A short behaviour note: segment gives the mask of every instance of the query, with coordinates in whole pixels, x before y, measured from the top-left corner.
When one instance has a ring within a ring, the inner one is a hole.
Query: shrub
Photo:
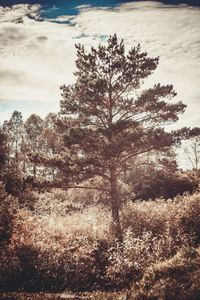
[[[135,286],[134,285],[132,295],[129,300],[161,299],[164,300],[174,299],[179,300],[191,300],[200,299],[200,256],[198,251],[194,249],[190,248],[182,248],[174,257],[168,260],[161,263],[156,264],[146,270],[142,279],[140,282],[138,287]]]
[[[157,171],[152,173],[146,174],[144,178],[134,186],[133,190],[135,199],[141,199],[145,200],[159,198],[157,197],[162,197],[166,199],[173,198],[179,194],[181,195],[185,193],[185,192],[192,193],[198,188],[198,182],[197,178],[192,177],[187,174],[178,174],[166,173],[162,171]]]
[[[23,290],[31,292],[42,291],[49,291],[54,292],[68,289],[81,291],[85,290],[96,289],[104,285],[104,279],[105,267],[107,264],[106,252],[108,247],[107,242],[103,240],[97,240],[86,235],[77,235],[69,234],[59,230],[52,230],[47,221],[43,218],[39,218],[27,210],[21,209],[18,213],[15,219],[12,235],[9,245],[5,247],[0,257],[0,289],[5,290]],[[8,258],[11,261],[7,264]],[[12,255],[14,259],[11,259]]]
[[[192,195],[178,196],[173,200],[158,199],[154,201],[138,201],[124,205],[122,212],[122,223],[125,230],[130,227],[136,236],[140,236],[149,231],[155,237],[159,237],[163,239],[166,236],[171,236],[173,243],[177,246],[176,250],[186,243],[194,243],[194,245],[199,243],[200,235],[200,221],[199,217],[200,213],[200,194],[198,193]]]
[[[26,188],[23,192],[20,199],[19,198],[19,203],[21,208],[26,208],[30,210],[34,210],[34,208],[38,200],[38,193],[37,193],[29,188]]]
[[[155,240],[152,240],[151,234],[146,233],[140,237],[135,237],[131,230],[128,230],[125,235],[122,244],[113,245],[113,247],[110,247],[108,251],[109,254],[107,270],[106,274],[108,283],[110,284],[110,288],[115,289],[120,289],[124,288],[129,287],[130,283],[139,279],[142,275],[143,271],[151,262],[155,260],[155,256],[152,249],[154,244]]]
[[[105,184],[106,186],[105,180],[104,180],[99,176],[94,176],[93,178],[86,180],[79,185],[79,188],[69,188],[66,194],[67,195],[67,199],[69,199],[73,202],[79,203],[84,207],[92,205],[97,205],[101,203],[107,204],[108,193],[105,192]],[[88,187],[88,189],[86,188],[80,188],[80,186]]]
[[[1,247],[0,252],[0,291],[15,291],[21,288],[19,281],[19,275],[21,271],[21,266],[20,261],[16,253],[11,244],[5,246],[5,245]]]
[[[16,209],[16,202],[13,197],[12,197],[5,192],[5,190],[4,186],[2,182],[0,182],[0,243],[9,239],[10,236],[12,231],[12,224],[14,216]]]
[[[78,202],[76,198],[76,201],[68,196],[68,192],[65,191],[60,189],[53,189],[49,192],[48,192],[41,194],[37,194],[37,200],[35,200],[34,206],[35,212],[39,215],[48,215],[66,216],[66,214],[77,211],[79,211],[83,209],[83,205]]]
[[[177,222],[177,227],[181,228],[183,232],[193,237],[194,243],[195,241],[195,246],[200,244],[200,198],[200,194],[197,193],[191,196],[187,196],[183,198],[182,209],[181,207]]]
[[[109,255],[109,261],[106,275],[111,288],[115,288],[120,289],[129,287],[132,282],[136,282],[140,280],[145,270],[154,263],[161,261],[173,255],[178,249],[176,241],[167,233],[163,236],[155,236],[150,232],[145,232],[139,236],[135,236],[131,229],[129,229],[124,236],[123,243],[117,247],[112,247],[108,249]],[[184,240],[182,244],[187,243],[188,242]]]
[[[12,163],[4,168],[2,176],[2,179],[5,185],[5,189],[7,193],[12,195],[12,196],[21,198],[23,192],[24,186],[24,179],[25,179],[23,174],[19,169],[17,164],[16,163]]]

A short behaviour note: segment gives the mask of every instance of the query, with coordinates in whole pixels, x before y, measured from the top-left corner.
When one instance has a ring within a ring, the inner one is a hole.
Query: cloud
[[[23,82],[24,78],[19,72],[15,72],[12,70],[4,69],[6,70],[1,69],[0,72],[0,78],[1,82],[7,81],[11,83],[22,82]]]
[[[32,18],[36,20],[37,20],[40,18],[39,13],[41,6],[38,4],[34,5],[24,4],[17,4],[19,5],[14,5],[11,7],[4,7],[0,6],[0,23],[7,22],[23,22],[24,19],[28,17],[28,18]]]
[[[200,83],[200,68],[196,68],[200,63],[200,40],[199,36],[200,18],[200,9],[186,6],[178,6],[166,5],[156,2],[145,1],[147,2],[141,2],[127,3],[110,10],[97,9],[93,9],[83,12],[76,17],[77,26],[88,36],[108,36],[116,32],[120,38],[124,38],[127,47],[140,43],[142,49],[146,51],[152,56],[160,56],[160,62],[158,68],[153,75],[146,83],[150,86],[156,82],[167,83],[173,83],[178,95],[177,99],[180,99],[189,106],[180,121],[178,125],[199,125],[200,121],[200,117],[198,113],[200,110],[200,91],[198,87]]]
[[[200,57],[200,41],[199,37],[200,15],[200,9],[187,6],[171,6],[149,1],[141,2],[142,1],[123,4],[113,8],[79,7],[79,14],[75,16],[64,15],[52,20],[42,19],[40,15],[40,5],[18,5],[8,8],[0,7],[0,63],[1,67],[0,80],[0,99],[7,101],[34,101],[38,103],[42,101],[54,101],[58,103],[60,96],[59,86],[64,83],[71,83],[74,79],[73,72],[75,68],[75,52],[74,43],[81,42],[87,47],[96,46],[100,41],[105,42],[107,36],[116,32],[120,38],[124,38],[127,48],[140,43],[143,50],[147,51],[150,56],[160,56],[160,62],[158,68],[153,75],[147,82],[148,87],[156,82],[167,83],[173,83],[178,94],[177,100],[182,99],[188,106],[187,111],[181,119],[179,125],[198,125],[200,121],[199,110],[200,112],[200,93],[199,89],[200,81]]]
[[[89,4],[82,4],[84,5],[80,5],[76,6],[76,9],[81,10],[90,8],[92,6]]]
[[[52,22],[57,23],[65,23],[69,25],[72,25],[73,27],[74,23],[74,16],[70,15],[63,15],[59,16],[55,18],[49,18],[46,20]]]
[[[0,80],[0,98],[9,101],[13,100],[18,101],[59,101],[59,86],[65,82],[71,82],[73,79],[73,73],[75,55],[73,38],[77,35],[77,31],[70,27],[65,25],[53,23],[48,21],[40,21],[27,17],[29,14],[28,7],[30,7],[30,12],[36,11],[30,6],[25,5],[24,9],[21,4],[19,9],[4,9],[4,21],[0,25],[0,36],[1,40],[0,49],[0,63],[1,67]],[[15,22],[20,14],[22,22]],[[12,10],[12,20],[10,18]],[[23,81],[18,79],[23,77]],[[8,15],[6,18],[6,11]],[[23,15],[24,10],[25,14]]]

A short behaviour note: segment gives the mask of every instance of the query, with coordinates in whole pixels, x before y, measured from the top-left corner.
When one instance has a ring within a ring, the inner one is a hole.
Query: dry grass
[[[130,202],[125,205],[122,210],[122,221],[124,229],[132,228],[133,232],[137,236],[141,235],[146,232],[151,232],[155,236],[168,234],[175,238],[183,236],[194,239],[196,240],[196,244],[200,242],[200,194],[197,193],[192,195],[178,196],[172,200],[158,199],[154,201],[140,201],[133,203]]]
[[[142,279],[139,284],[139,286],[134,286],[132,294],[130,300],[144,300],[157,299],[166,300],[170,299],[183,300],[195,300],[200,299],[200,248],[196,250],[191,248],[182,248],[174,257],[166,261],[154,264],[152,267],[147,268]]]
[[[44,218],[46,223],[50,230],[57,232],[68,234],[76,236],[85,235],[89,236],[95,239],[109,239],[109,231],[110,225],[112,221],[110,212],[104,206],[98,205],[100,206],[94,206],[86,208],[81,211],[68,214],[64,217],[60,216],[52,215],[49,217]]]
[[[55,213],[47,216],[43,213],[38,214],[25,209],[20,209],[14,217],[11,237],[0,253],[0,290],[20,289],[30,291],[59,291],[68,289],[76,291],[103,289],[121,289],[129,287],[133,282],[140,281],[144,273],[154,264],[161,266],[163,261],[172,257],[185,245],[189,247],[197,245],[199,241],[200,219],[200,193],[195,195],[180,197],[166,202],[161,199],[156,201],[146,202],[126,203],[121,212],[124,237],[122,246],[116,243],[111,224],[111,212],[102,205],[98,205],[67,213],[65,217]]]

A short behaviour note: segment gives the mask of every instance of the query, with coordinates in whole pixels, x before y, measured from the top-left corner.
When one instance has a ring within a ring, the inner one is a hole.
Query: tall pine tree
[[[181,102],[168,102],[177,95],[172,85],[155,84],[152,88],[141,91],[141,87],[145,79],[152,74],[158,65],[158,58],[150,58],[146,52],[141,51],[140,44],[132,48],[126,53],[123,40],[119,41],[116,35],[109,37],[106,45],[99,45],[97,49],[92,47],[88,53],[82,45],[76,45],[77,53],[76,65],[77,69],[75,73],[76,80],[74,85],[61,86],[62,94],[60,119],[58,123],[58,127],[63,136],[64,143],[68,150],[67,167],[72,166],[70,171],[77,179],[82,180],[96,175],[101,176],[106,180],[109,193],[113,219],[116,225],[119,236],[121,236],[120,218],[119,214],[120,208],[120,199],[118,189],[118,182],[120,175],[129,164],[130,159],[142,153],[168,148],[176,142],[177,136],[174,132],[166,132],[163,126],[177,121],[179,114],[184,112],[186,106]]]

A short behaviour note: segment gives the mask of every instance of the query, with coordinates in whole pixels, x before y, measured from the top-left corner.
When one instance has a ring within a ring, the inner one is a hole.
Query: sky
[[[181,116],[176,126],[200,126],[200,120],[200,0],[192,1],[119,1],[115,0],[87,1],[70,0],[0,1],[0,123],[9,118],[14,110],[21,111],[25,120],[31,113],[36,113],[43,117],[50,112],[57,112],[59,108],[59,103],[61,99],[59,87],[63,84],[73,83],[75,79],[73,73],[75,69],[75,62],[76,54],[74,44],[81,43],[88,49],[92,46],[96,46],[100,43],[105,43],[109,35],[117,33],[118,37],[124,39],[127,50],[140,42],[142,50],[147,51],[150,56],[160,56],[160,62],[156,71],[147,81],[145,87],[149,87],[159,82],[163,84],[173,84],[178,95],[174,101],[182,100],[187,106],[186,112]]]

